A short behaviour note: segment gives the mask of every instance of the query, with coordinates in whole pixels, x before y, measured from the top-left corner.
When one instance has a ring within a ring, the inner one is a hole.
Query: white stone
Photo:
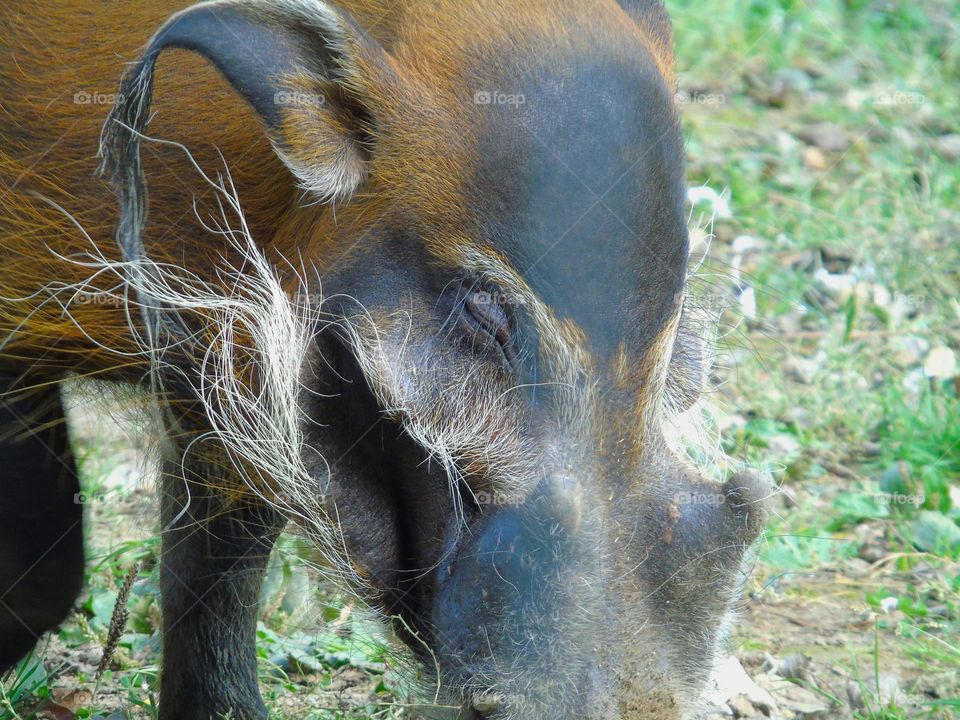
[[[932,349],[928,355],[924,363],[924,371],[927,377],[940,380],[947,380],[957,376],[957,362],[955,354],[951,349],[941,346]]]
[[[718,662],[707,685],[707,700],[711,704],[713,712],[723,712],[721,708],[726,707],[729,702],[738,696],[745,696],[754,706],[769,716],[777,710],[777,704],[770,693],[756,684],[744,670],[739,660],[734,656],[728,656]]]

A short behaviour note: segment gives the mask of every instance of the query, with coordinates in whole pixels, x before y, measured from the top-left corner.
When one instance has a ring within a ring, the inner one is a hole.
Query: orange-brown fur
[[[176,49],[159,60],[150,135],[185,144],[208,173],[222,169],[221,152],[231,173],[255,239],[295,262],[304,257],[321,268],[341,251],[336,240],[399,202],[418,209],[419,221],[432,229],[432,250],[442,256],[469,231],[461,192],[472,161],[475,139],[464,130],[482,121],[469,98],[498,63],[528,61],[563,45],[596,42],[592,28],[605,28],[603,42],[619,48],[618,35],[637,37],[651,50],[669,83],[673,83],[670,33],[657,13],[631,19],[615,3],[528,0],[506,4],[490,0],[394,3],[383,0],[363,0],[340,3],[391,55],[391,77],[378,84],[377,72],[362,73],[390,134],[380,137],[368,179],[351,204],[336,210],[307,206],[292,177],[272,151],[257,117],[204,59]],[[103,2],[20,0],[0,11],[0,288],[0,335],[4,360],[29,364],[39,376],[73,372],[137,378],[142,374],[123,306],[106,298],[88,301],[95,291],[116,290],[119,278],[103,275],[90,285],[81,304],[68,289],[50,298],[49,283],[80,286],[90,281],[91,269],[55,256],[80,257],[93,249],[65,210],[108,258],[119,259],[114,240],[117,206],[104,180],[96,177],[98,137],[110,103],[76,103],[75,94],[94,93],[99,101],[116,92],[119,76],[157,26],[187,3],[150,0],[122,5]],[[203,208],[211,195],[179,149],[146,144],[144,164],[151,197],[145,239],[150,256],[200,272],[215,265],[225,246],[200,228],[191,204],[195,195]]]
[[[0,148],[0,232],[3,267],[0,294],[5,298],[0,335],[9,339],[2,356],[30,361],[39,372],[109,373],[132,362],[110,351],[136,352],[123,308],[107,300],[70,304],[69,313],[43,293],[26,301],[14,300],[34,295],[49,283],[84,284],[92,271],[53,255],[78,256],[93,248],[63,212],[34,195],[47,197],[73,216],[108,258],[120,259],[113,239],[117,215],[116,203],[105,182],[96,176],[99,134],[110,105],[75,103],[77,93],[114,94],[125,62],[133,61],[153,28],[184,3],[136,3],[134,18],[109,3],[46,3],[29,1],[5,9],[0,19],[0,101],[3,113]],[[158,84],[154,133],[159,137],[174,139],[190,147],[205,168],[221,164],[213,149],[219,147],[242,194],[250,221],[264,239],[295,196],[275,179],[287,173],[269,147],[256,117],[202,58],[183,52],[172,52],[161,60],[161,72],[167,81]],[[198,268],[208,267],[219,248],[198,225],[191,209],[191,197],[210,197],[181,153],[166,148],[145,153],[146,171],[151,179],[150,220],[146,238],[153,256]],[[117,285],[117,277],[105,277],[90,289],[105,291]],[[66,303],[74,293],[68,290],[59,297]]]

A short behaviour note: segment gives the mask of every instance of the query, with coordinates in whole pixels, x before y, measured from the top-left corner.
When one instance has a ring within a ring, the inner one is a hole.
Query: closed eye
[[[480,290],[470,290],[463,299],[462,321],[473,335],[474,341],[484,347],[492,347],[497,348],[509,366],[515,368],[517,361],[517,353],[513,341],[513,321],[507,300],[497,293]]]

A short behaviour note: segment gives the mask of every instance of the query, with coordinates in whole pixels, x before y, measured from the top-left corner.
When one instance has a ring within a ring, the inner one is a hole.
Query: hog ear
[[[364,96],[365,80],[372,72],[389,70],[385,51],[353,22],[346,13],[318,0],[217,0],[195,5],[170,17],[153,37],[139,61],[131,67],[122,80],[117,103],[107,120],[101,140],[102,168],[113,180],[133,200],[143,192],[138,142],[149,121],[155,62],[165,48],[188,49],[208,59],[260,116],[277,153],[305,189],[326,201],[347,198],[364,180],[366,152],[363,139],[371,117],[368,100]]]
[[[673,80],[673,59],[674,45],[672,23],[662,0],[619,0],[619,6],[633,19],[653,45],[657,61],[663,70],[665,78],[672,84]]]
[[[618,0],[618,4],[634,20],[646,28],[653,30],[667,38],[672,38],[672,25],[663,0]]]
[[[704,390],[709,360],[706,356],[706,349],[699,324],[690,319],[688,311],[683,309],[678,330],[674,343],[667,373],[665,397],[668,411],[672,414],[678,414],[687,411],[697,402]]]

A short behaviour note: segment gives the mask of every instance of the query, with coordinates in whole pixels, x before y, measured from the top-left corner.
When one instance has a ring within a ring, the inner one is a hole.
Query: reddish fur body
[[[655,4],[635,22],[613,3],[528,1],[506,5],[496,2],[340,2],[393,56],[401,85],[379,99],[393,126],[356,201],[334,215],[328,207],[306,207],[295,181],[272,151],[257,116],[205,59],[179,49],[163,54],[158,66],[150,136],[183,143],[208,173],[221,169],[220,150],[232,175],[254,238],[265,247],[275,245],[288,258],[306,257],[321,268],[342,252],[336,241],[399,201],[418,209],[420,222],[432,228],[436,253],[444,253],[444,243],[467,235],[470,219],[460,206],[476,154],[475,137],[463,130],[483,121],[464,116],[477,110],[465,101],[474,87],[484,87],[506,64],[521,63],[565,44],[590,44],[589,28],[603,28],[601,41],[614,46],[638,39],[649,48],[672,86],[672,42],[662,10]],[[114,238],[117,212],[115,199],[106,182],[97,176],[99,135],[126,63],[136,60],[150,31],[188,3],[147,1],[125,4],[19,0],[0,11],[0,298],[0,337],[5,338],[3,358],[28,363],[40,377],[70,372],[136,378],[144,371],[128,354],[135,352],[124,307],[104,296],[90,301],[95,292],[117,289],[114,275],[93,282],[78,301],[72,289],[53,298],[43,289],[53,282],[77,286],[90,280],[90,270],[55,256],[76,257],[91,250],[89,242],[64,212],[71,214],[107,258],[120,259]],[[199,271],[213,266],[224,248],[202,230],[191,208],[194,197],[207,208],[212,195],[178,149],[146,145],[144,171],[150,182],[149,217],[144,236],[150,256]],[[420,113],[417,124],[398,105],[414,97]],[[598,23],[598,12],[611,17]],[[60,210],[36,195],[58,203]]]

